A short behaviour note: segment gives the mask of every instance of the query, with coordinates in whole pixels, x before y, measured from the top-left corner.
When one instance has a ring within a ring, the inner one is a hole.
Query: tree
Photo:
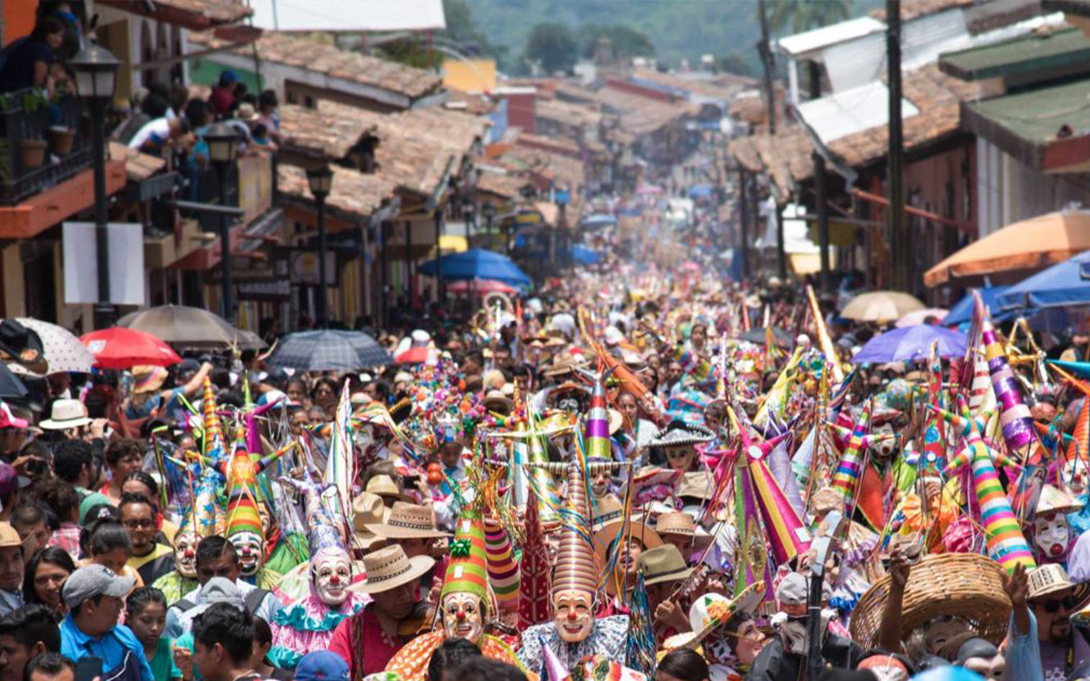
[[[646,34],[624,25],[610,25],[586,24],[581,27],[579,38],[582,45],[582,55],[587,58],[593,57],[598,40],[604,36],[610,40],[615,57],[624,59],[636,57],[654,57],[656,53],[654,44]]]
[[[773,32],[778,35],[799,33],[824,26],[851,18],[853,0],[775,0],[769,20]]]
[[[565,24],[554,22],[543,22],[535,25],[532,30],[525,51],[527,59],[538,63],[543,70],[549,73],[570,71],[576,62],[577,54],[577,43],[569,27]]]

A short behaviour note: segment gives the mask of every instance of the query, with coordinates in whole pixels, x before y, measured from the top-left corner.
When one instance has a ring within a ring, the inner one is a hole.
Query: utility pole
[[[822,296],[828,296],[832,293],[831,280],[831,267],[829,253],[830,240],[827,202],[828,198],[826,169],[823,157],[816,150],[811,153],[814,170],[816,201],[816,213],[818,224],[820,255],[820,291]],[[811,61],[809,65],[810,73],[810,99],[816,99],[821,97],[820,65],[815,61]]]
[[[889,93],[889,134],[888,181],[889,195],[888,218],[892,262],[893,288],[900,291],[911,292],[912,286],[911,261],[911,248],[904,216],[904,154],[901,103],[902,99],[901,54],[901,41],[900,0],[886,0],[888,85]]]
[[[776,110],[775,94],[773,86],[773,78],[774,62],[769,40],[769,32],[765,0],[759,0],[758,4],[761,33],[761,38],[758,48],[764,72],[764,86],[766,97],[768,117],[769,133],[774,136],[776,130]]]
[[[748,174],[746,170],[740,167],[738,173],[738,190],[740,233],[740,243],[738,247],[739,251],[737,255],[740,259],[742,276],[747,279],[749,275],[748,258],[749,228],[749,208],[747,192]]]

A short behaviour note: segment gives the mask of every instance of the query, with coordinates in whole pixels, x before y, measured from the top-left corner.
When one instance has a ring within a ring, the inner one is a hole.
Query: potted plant
[[[23,139],[19,141],[19,149],[21,165],[23,169],[35,169],[41,167],[45,160],[47,144],[44,140],[38,139]]]
[[[75,130],[71,128],[60,125],[50,127],[48,132],[49,138],[49,147],[55,155],[63,157],[70,153],[72,147],[75,134]]]

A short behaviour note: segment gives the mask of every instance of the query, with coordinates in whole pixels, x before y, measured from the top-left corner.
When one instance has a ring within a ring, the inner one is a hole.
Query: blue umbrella
[[[691,198],[709,198],[712,194],[712,187],[707,184],[698,184],[689,189],[688,193]]]
[[[581,244],[572,244],[572,258],[575,262],[586,265],[596,264],[601,261],[601,256],[598,252],[587,247]]]
[[[462,252],[443,256],[441,260],[441,275],[444,280],[483,279],[497,280],[515,286],[532,286],[532,280],[508,257],[491,251],[480,249],[470,249]],[[434,276],[437,271],[437,261],[433,259],[420,265],[418,271],[424,275]]]
[[[584,218],[581,222],[581,226],[585,228],[597,228],[609,226],[613,226],[617,224],[617,219],[611,215],[598,213],[600,214],[593,214]]]
[[[1082,275],[1083,266],[1090,263],[1090,251],[1086,251],[1048,268],[1008,288],[997,300],[999,307],[1004,310],[1032,307],[1037,308],[1073,306],[1090,304],[1090,281],[1085,280]]]
[[[902,362],[928,358],[932,342],[938,342],[938,353],[940,357],[962,357],[965,353],[968,340],[965,334],[939,326],[927,325],[915,325],[895,329],[871,338],[851,359],[852,364]]]
[[[956,303],[942,321],[943,326],[951,327],[971,321],[973,313],[973,298],[972,294],[967,294]],[[989,309],[995,320],[1001,311],[996,303],[996,297],[1008,290],[1009,286],[994,286],[979,289],[985,306]]]

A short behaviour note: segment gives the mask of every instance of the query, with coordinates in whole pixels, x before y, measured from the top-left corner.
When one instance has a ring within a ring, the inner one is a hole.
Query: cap
[[[220,83],[233,83],[238,82],[239,78],[238,74],[234,70],[226,69],[221,71],[220,78]]]
[[[26,429],[28,426],[28,420],[16,417],[7,403],[0,400],[0,428],[7,428]]]
[[[11,524],[7,522],[0,522],[0,548],[23,547],[25,542]]]
[[[339,655],[328,650],[316,650],[308,653],[301,658],[294,671],[294,681],[348,681],[349,671],[348,665]]]
[[[178,374],[181,374],[198,371],[200,367],[200,363],[195,358],[187,358],[174,367]]]
[[[78,569],[67,578],[62,590],[62,594],[65,605],[71,609],[81,604],[86,600],[102,595],[120,598],[127,596],[135,585],[135,579],[131,577],[121,577],[105,566],[95,564],[91,564]]]
[[[200,588],[199,595],[200,603],[187,611],[194,617],[202,613],[213,605],[219,603],[227,603],[241,610],[244,606],[244,600],[240,590],[234,582],[224,577],[213,577]]]

